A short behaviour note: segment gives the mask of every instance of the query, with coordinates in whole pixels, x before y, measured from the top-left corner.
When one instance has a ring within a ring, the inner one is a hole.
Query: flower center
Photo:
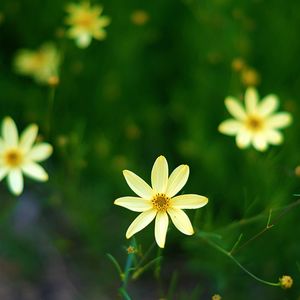
[[[22,163],[23,159],[23,154],[17,149],[11,149],[7,151],[6,152],[4,155],[4,160],[5,164],[9,166],[10,167],[16,167],[20,165]]]
[[[91,13],[85,12],[78,16],[77,20],[75,22],[76,25],[81,26],[87,29],[90,29],[93,25],[94,21],[95,23],[95,19],[94,17]]]
[[[255,116],[250,116],[247,121],[246,125],[250,130],[254,131],[258,131],[262,129],[263,127],[263,120]]]
[[[160,211],[165,211],[167,210],[169,206],[170,198],[169,198],[164,194],[162,194],[158,193],[152,200],[153,207],[157,210]]]

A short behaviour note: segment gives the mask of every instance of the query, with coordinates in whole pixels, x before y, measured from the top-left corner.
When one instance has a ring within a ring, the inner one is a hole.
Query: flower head
[[[252,144],[258,151],[264,151],[268,148],[268,144],[277,145],[281,144],[283,141],[283,136],[279,130],[287,126],[291,123],[292,119],[291,115],[286,112],[274,113],[280,103],[276,95],[272,94],[268,95],[259,103],[259,98],[255,88],[247,88],[245,95],[245,108],[240,104],[238,99],[231,97],[227,97],[225,100],[225,104],[229,112],[235,118],[226,120],[219,125],[219,131],[224,134],[229,135],[235,135],[238,148],[245,148]]]
[[[293,279],[289,276],[287,275],[285,275],[280,278],[279,279],[280,286],[284,289],[288,289],[292,287],[293,283]]]
[[[84,1],[79,4],[72,3],[67,6],[66,10],[69,14],[65,21],[65,23],[71,26],[68,32],[69,37],[75,39],[76,43],[79,48],[85,48],[89,46],[91,42],[92,38],[94,38],[98,40],[102,40],[106,38],[106,31],[103,29],[110,24],[110,18],[106,16],[100,16],[103,10],[102,6],[90,6],[90,3]]]
[[[58,79],[58,71],[60,63],[60,55],[56,47],[51,43],[47,43],[42,45],[39,49],[35,51],[26,49],[22,49],[18,51],[15,57],[14,61],[14,65],[16,72],[22,75],[31,76],[39,83],[50,84],[54,77]]]
[[[194,209],[202,207],[207,204],[208,200],[206,197],[194,194],[191,194],[175,196],[183,187],[187,181],[189,174],[189,167],[186,165],[179,165],[168,177],[168,164],[165,156],[159,156],[156,160],[152,169],[151,178],[152,188],[142,179],[131,171],[124,170],[123,174],[129,186],[139,197],[122,197],[115,200],[114,204],[125,207],[127,209],[141,213],[132,223],[129,227],[126,233],[126,238],[129,238],[144,228],[155,219],[155,238],[159,247],[163,248],[165,244],[167,230],[170,216],[173,223],[178,230],[187,235],[191,235],[195,232],[187,215],[182,209]]]
[[[34,124],[28,126],[24,131],[19,138],[17,128],[14,122],[10,117],[5,117],[2,123],[2,138],[0,138],[0,180],[7,176],[9,188],[13,194],[18,195],[22,193],[23,189],[23,177],[22,173],[32,178],[40,181],[44,181],[48,180],[48,176],[44,169],[37,163],[44,160],[50,156],[52,152],[52,146],[47,143],[41,143],[33,145],[38,132],[38,127]]]

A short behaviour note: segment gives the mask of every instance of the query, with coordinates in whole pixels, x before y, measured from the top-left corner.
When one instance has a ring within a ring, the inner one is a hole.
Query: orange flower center
[[[81,26],[87,29],[91,29],[92,28],[96,18],[95,17],[92,13],[86,12],[82,12],[77,18],[75,22],[74,23],[79,26]]]
[[[10,167],[16,167],[20,165],[22,163],[23,159],[23,154],[17,149],[9,149],[4,155],[4,160],[5,164],[9,166]]]
[[[262,129],[263,127],[263,120],[255,116],[249,116],[248,120],[247,121],[246,126],[252,131],[258,131]]]
[[[169,206],[170,198],[163,194],[158,193],[152,200],[153,207],[157,210],[160,211],[165,211],[167,210]]]

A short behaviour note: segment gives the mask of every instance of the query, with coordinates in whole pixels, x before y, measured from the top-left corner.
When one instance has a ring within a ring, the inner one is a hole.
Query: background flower
[[[93,37],[98,40],[103,40],[106,36],[106,32],[104,28],[110,24],[110,18],[106,16],[101,16],[103,10],[102,6],[94,5],[96,6],[91,6],[89,2],[84,1],[79,4],[72,3],[67,6],[66,10],[69,14],[65,21],[70,27],[68,31],[69,38],[74,38],[78,47],[85,48],[89,46]]]
[[[245,108],[242,107],[238,99],[231,97],[226,97],[225,104],[228,110],[235,119],[230,119],[223,122],[219,125],[219,132],[229,135],[236,135],[236,142],[238,147],[245,148],[252,144],[258,151],[264,151],[268,148],[268,144],[278,145],[283,142],[283,136],[279,130],[291,124],[292,119],[291,114],[285,112],[275,113],[275,111],[279,105],[279,101],[276,95],[271,94],[267,96],[259,103],[259,98],[256,89],[252,88],[248,88],[245,93]]]
[[[23,189],[23,177],[22,173],[38,181],[48,181],[48,176],[44,169],[37,163],[46,159],[52,154],[52,146],[46,143],[41,143],[33,145],[37,135],[38,129],[37,125],[33,124],[27,127],[21,135],[19,140],[17,128],[14,122],[11,118],[7,117],[3,120],[2,127],[2,137],[0,140],[0,180],[7,176],[9,188],[13,194],[18,195],[22,193]]]

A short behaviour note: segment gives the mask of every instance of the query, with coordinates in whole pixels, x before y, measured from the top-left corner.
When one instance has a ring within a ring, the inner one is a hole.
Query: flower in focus
[[[281,144],[283,141],[283,136],[279,129],[286,127],[291,123],[292,119],[291,114],[286,112],[274,113],[280,103],[276,95],[272,94],[268,95],[259,103],[259,97],[255,88],[247,88],[245,95],[245,109],[240,103],[238,99],[231,97],[227,97],[225,100],[225,104],[229,112],[234,118],[223,121],[218,128],[221,133],[228,135],[235,135],[238,148],[246,148],[251,144],[259,151],[264,151],[268,148],[268,144],[277,145]]]
[[[18,51],[15,57],[14,62],[14,67],[17,73],[28,76],[32,76],[38,83],[49,84],[53,81],[53,78],[57,78],[56,80],[58,81],[58,71],[60,63],[60,55],[57,49],[53,43],[47,43],[42,45],[39,49],[35,51],[26,49],[22,49]]]
[[[293,284],[293,280],[290,276],[286,275],[282,276],[279,280],[280,285],[283,289],[287,289],[291,288]]]
[[[89,46],[91,42],[92,38],[94,38],[98,40],[102,40],[106,38],[106,31],[103,29],[110,24],[110,18],[106,16],[100,16],[103,10],[102,6],[90,6],[90,2],[81,2],[80,4],[76,4],[72,3],[67,6],[66,10],[69,14],[65,21],[69,25],[71,26],[68,32],[69,37],[75,39],[76,43],[79,48],[85,48]]]
[[[17,128],[14,121],[9,117],[5,117],[2,123],[2,138],[0,138],[0,180],[7,176],[9,188],[13,194],[18,195],[22,193],[23,189],[23,173],[28,176],[39,181],[48,181],[48,176],[44,169],[37,163],[46,159],[52,154],[52,146],[47,143],[41,143],[33,145],[38,133],[38,127],[34,124],[29,125],[24,131],[19,138]]]
[[[206,197],[194,194],[181,195],[174,197],[183,187],[186,183],[189,175],[189,167],[186,165],[179,165],[168,178],[168,164],[165,156],[159,156],[156,160],[152,169],[151,178],[152,188],[142,179],[131,171],[124,170],[123,174],[129,186],[139,197],[122,197],[115,200],[114,204],[125,207],[127,209],[141,213],[130,225],[126,233],[126,238],[129,238],[144,228],[155,219],[155,238],[159,247],[163,248],[165,244],[166,236],[170,217],[173,223],[178,230],[187,235],[191,235],[195,232],[187,215],[182,209],[194,209],[202,207],[207,204],[208,200]]]

